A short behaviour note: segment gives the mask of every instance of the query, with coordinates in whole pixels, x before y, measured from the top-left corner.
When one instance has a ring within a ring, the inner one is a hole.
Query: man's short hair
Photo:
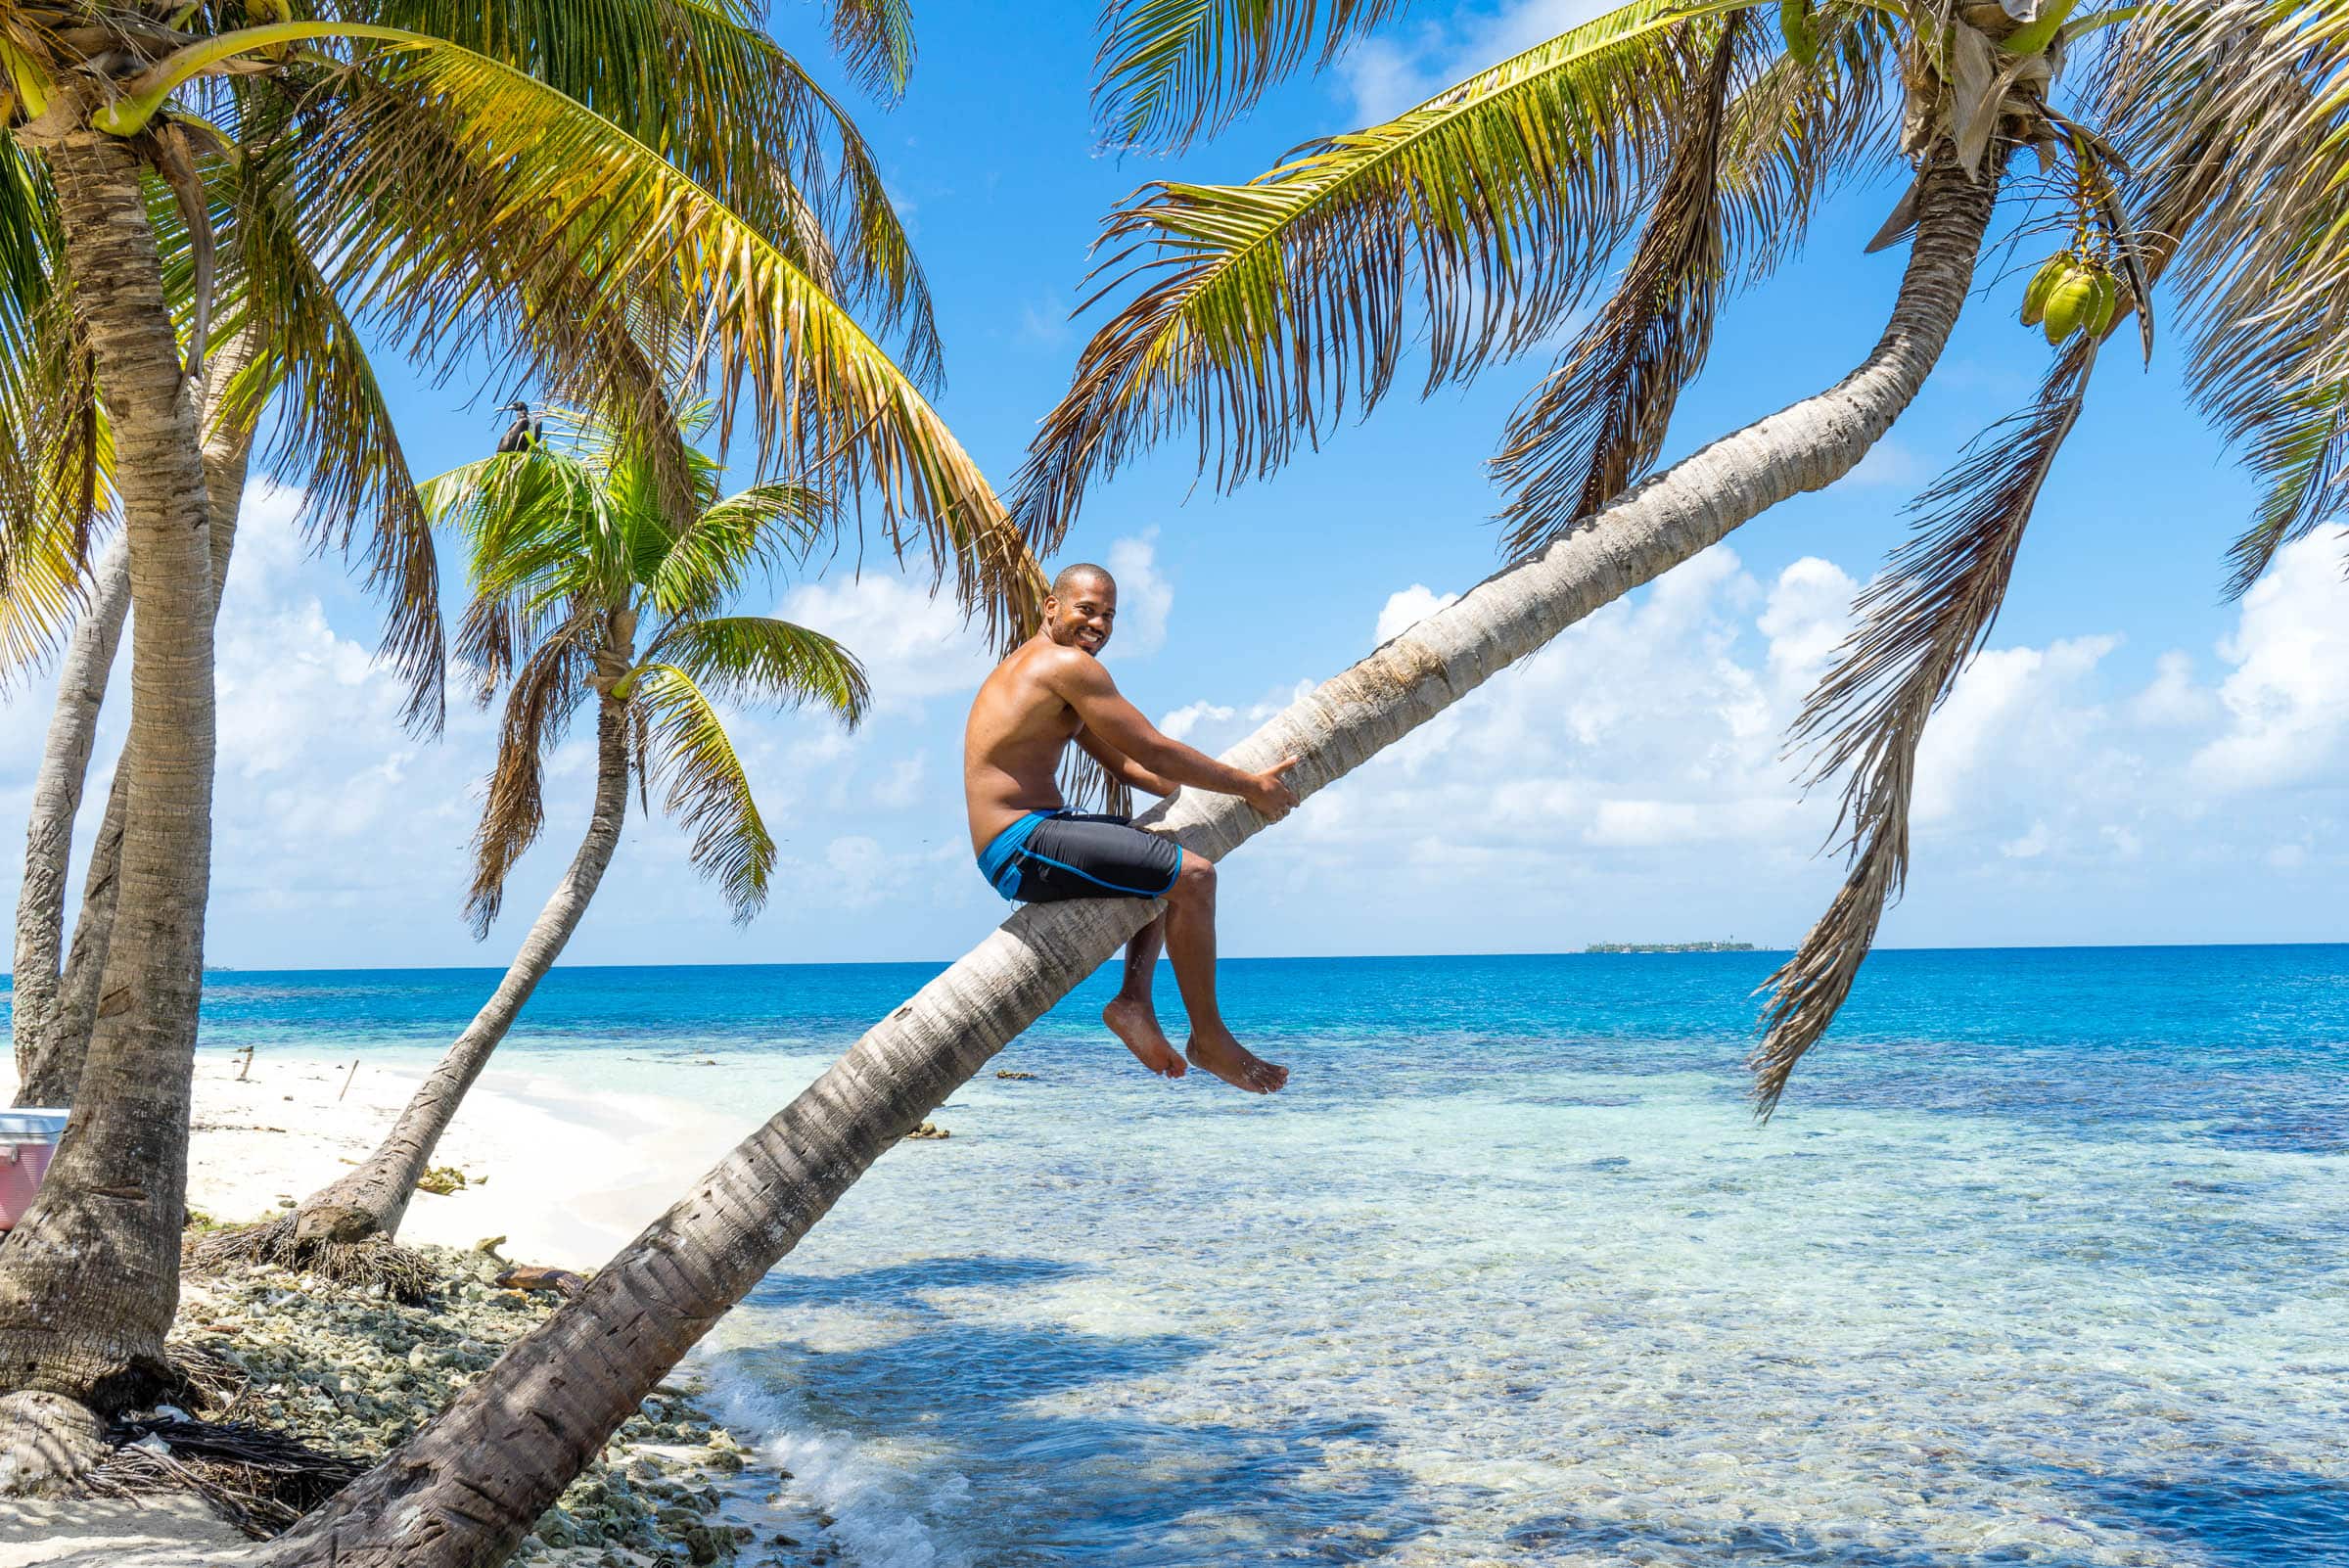
[[[1087,580],[1096,580],[1114,589],[1116,584],[1113,576],[1101,566],[1087,562],[1080,562],[1064,567],[1053,579],[1050,588],[1050,596],[1066,601],[1078,583]]]

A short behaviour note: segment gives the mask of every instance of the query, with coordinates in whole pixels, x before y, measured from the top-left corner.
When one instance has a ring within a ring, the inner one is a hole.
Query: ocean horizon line
[[[1737,959],[1792,952],[1792,945],[1757,945],[1749,948],[1713,951],[1590,951],[1584,949],[1513,949],[1505,950],[1223,955],[1221,962],[1239,964],[1309,962],[1380,962],[1451,959],[1633,959],[1636,958]],[[1949,954],[2164,951],[2223,951],[2349,947],[2349,939],[2301,941],[1877,945],[1871,954]],[[945,968],[955,960],[943,958],[898,958],[886,959],[782,960],[764,962],[565,963],[557,967],[573,971],[746,970],[803,970],[857,968]],[[207,964],[206,974],[366,974],[502,973],[505,966],[493,964],[317,965]],[[0,970],[0,990],[13,984],[12,974]]]

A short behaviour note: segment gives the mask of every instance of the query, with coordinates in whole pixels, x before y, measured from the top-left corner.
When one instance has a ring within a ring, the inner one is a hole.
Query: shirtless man
[[[1170,839],[1133,828],[1126,816],[1068,812],[1056,781],[1066,748],[1073,740],[1124,784],[1163,798],[1184,785],[1240,797],[1273,822],[1298,804],[1282,775],[1296,763],[1292,758],[1262,773],[1240,771],[1163,735],[1122,695],[1097,657],[1113,631],[1117,599],[1115,581],[1101,567],[1082,563],[1059,573],[1044,603],[1042,626],[990,673],[977,694],[966,730],[965,775],[970,833],[982,873],[1003,898],[1032,902],[1092,898],[1164,899],[1166,907],[1128,945],[1123,986],[1102,1020],[1150,1071],[1172,1079],[1184,1075],[1184,1059],[1244,1090],[1268,1094],[1285,1084],[1288,1071],[1249,1053],[1223,1025],[1216,995],[1215,865]],[[1177,1055],[1157,1021],[1151,987],[1162,946],[1170,952],[1192,1030],[1186,1052]]]

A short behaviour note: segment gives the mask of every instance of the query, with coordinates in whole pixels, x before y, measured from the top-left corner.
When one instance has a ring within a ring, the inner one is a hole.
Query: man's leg
[[[1237,1041],[1221,1020],[1216,992],[1216,866],[1202,854],[1186,853],[1174,887],[1168,892],[1165,940],[1191,1024],[1191,1038],[1185,1053],[1191,1063],[1239,1087],[1262,1094],[1275,1091],[1285,1084],[1288,1070],[1256,1057]]]
[[[1118,995],[1105,1007],[1102,1017],[1105,1024],[1151,1072],[1171,1079],[1182,1077],[1186,1069],[1183,1058],[1167,1038],[1156,1015],[1152,990],[1158,960],[1165,942],[1166,917],[1163,913],[1135,935],[1128,946],[1124,980]]]

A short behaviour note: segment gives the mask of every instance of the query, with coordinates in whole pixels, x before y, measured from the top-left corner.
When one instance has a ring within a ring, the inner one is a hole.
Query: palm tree
[[[781,620],[725,613],[745,585],[785,557],[802,558],[833,522],[825,498],[794,484],[765,484],[720,498],[716,464],[694,453],[696,512],[679,525],[663,506],[658,478],[641,453],[593,438],[491,458],[443,475],[424,486],[428,513],[465,531],[475,591],[458,650],[484,705],[506,691],[498,752],[475,844],[476,871],[467,908],[478,936],[496,918],[509,869],[541,832],[543,762],[592,693],[596,706],[597,784],[586,835],[496,990],[416,1093],[374,1156],[278,1220],[207,1241],[203,1262],[256,1256],[313,1268],[324,1251],[394,1234],[433,1153],[467,1091],[581,919],[619,842],[631,775],[668,785],[664,807],[694,835],[691,858],[745,921],[763,905],[777,851],[714,700],[824,707],[852,726],[860,719],[868,691],[857,661],[830,638]],[[330,1270],[347,1276],[365,1266],[345,1253]]]
[[[1983,100],[1964,107],[1980,50],[1938,29],[1984,27],[2003,94],[2035,72],[2000,6],[1787,4],[1774,56],[1719,115],[1685,105],[1662,126],[1727,125],[1711,155],[1637,118],[1717,76],[1720,32],[1742,7],[1630,6],[1505,65],[1393,122],[1313,154],[1295,176],[1339,191],[1350,160],[1443,130],[1462,106],[1489,110],[1432,162],[1396,167],[1316,208],[1311,192],[1240,187],[1211,214],[1213,187],[1164,186],[1171,245],[1248,252],[1222,311],[1185,319],[1182,290],[1163,294],[1164,332],[1126,315],[1090,346],[1073,401],[1094,395],[1098,423],[1056,416],[1031,468],[1030,524],[1048,538],[1097,466],[1188,412],[1254,467],[1322,416],[1348,360],[1318,335],[1337,334],[1377,385],[1400,341],[1401,282],[1418,265],[1435,291],[1439,362],[1458,369],[1475,344],[1442,337],[1492,311],[1497,335],[1578,279],[1516,245],[1627,231],[1617,211],[1697,187],[1689,161],[1717,160],[1717,181],[1770,191],[1771,227],[1727,229],[1777,254],[1832,169],[1882,140],[1866,67],[1905,63],[1904,118],[1919,128],[1917,178],[1893,228],[1914,231],[1897,303],[1877,347],[1839,384],[1732,433],[1571,518],[1532,501],[1517,515],[1543,534],[1505,569],[1286,710],[1227,755],[1242,767],[1295,755],[1300,795],[1327,786],[1563,629],[1781,501],[1848,474],[1930,372],[1966,297],[2004,171],[2004,137],[2035,129],[2045,99],[2029,90],[1992,105],[2007,131],[1982,136]],[[1152,911],[1107,901],[1030,907],[885,1019],[807,1090],[747,1140],[409,1444],[259,1557],[272,1565],[427,1568],[497,1560],[682,1353],[812,1226],[874,1159],[1122,944]],[[2111,69],[2096,85],[2106,123],[2161,151],[2126,188],[2151,237],[2130,245],[2146,284],[2175,258],[2205,308],[2198,352],[2249,332],[2279,346],[2243,358],[2294,376],[2260,434],[2332,411],[2308,383],[2338,384],[2337,334],[2292,350],[2253,298],[2279,286],[2328,322],[2342,310],[2349,152],[2337,130],[2349,24],[2269,0],[2178,0],[2078,19],[2057,0],[2040,47],[2053,46],[2059,25],[2116,24]],[[1267,76],[1246,56],[1222,85],[1205,46],[1156,50],[1145,71],[1112,48],[1106,102],[1176,129],[1224,116]],[[1112,15],[1113,41],[1135,17],[1194,18],[1201,37],[1249,38],[1277,65],[1310,52],[1310,9],[1214,0],[1128,0]],[[1229,797],[1176,798],[1144,820],[1220,858],[1265,825]],[[1656,430],[1679,382],[1614,387],[1606,429]],[[2335,481],[2303,443],[2254,454],[2310,496]],[[1386,246],[1386,263],[1349,272],[1359,292],[1306,296],[1355,242]],[[2075,338],[2055,363],[2057,393],[2085,377],[2094,346]],[[1664,231],[1643,228],[1626,276],[1654,278]],[[1650,303],[1649,324],[1705,320],[1684,292]],[[1701,297],[1726,281],[1683,235]],[[2228,127],[2236,113],[2277,140],[2245,149]],[[2280,229],[2264,201],[2281,184],[2296,198]],[[2248,399],[2257,382],[2239,370],[2209,385]],[[1399,7],[1339,0],[1336,23]],[[2008,461],[2044,473],[2045,436]],[[1653,460],[1621,437],[1627,481]],[[1302,32],[1246,23],[1307,12]],[[1553,223],[1531,230],[1517,220],[1546,201]],[[1691,375],[1688,329],[1676,328],[1677,363]],[[1582,487],[1542,486],[1563,511]],[[1776,153],[1751,151],[1767,128]]]
[[[1842,176],[1901,159],[1911,180],[1872,249],[1916,227],[1952,167],[2001,198],[2023,234],[2052,228],[2070,237],[2055,268],[2107,301],[2089,330],[2048,333],[2055,351],[2039,397],[1992,429],[1920,502],[1917,527],[1860,603],[1860,625],[1796,723],[1796,739],[1817,748],[1811,786],[1842,778],[1847,884],[1779,972],[1752,1066],[1764,1117],[1845,998],[1907,869],[1909,797],[1924,724],[1987,635],[2039,493],[2080,412],[2101,344],[2131,318],[2149,356],[2154,284],[2183,257],[2197,396],[2276,488],[2238,554],[2238,592],[2289,535],[2339,503],[2344,439],[2340,222],[2341,22],[2326,8],[2284,3],[2102,5],[2096,0],[1652,0],[1626,5],[1478,73],[1384,124],[1312,143],[1244,186],[1153,182],[1108,219],[1105,292],[1124,302],[1083,349],[1075,383],[1033,448],[1017,508],[1043,547],[1061,537],[1087,487],[1173,427],[1192,426],[1224,485],[1275,469],[1351,409],[1365,413],[1387,393],[1414,316],[1427,337],[1430,389],[1530,348],[1594,300],[1597,306],[1509,421],[1493,463],[1511,558],[1606,520],[1658,458],[1681,392],[1703,369],[1716,316],[1735,287],[1767,277],[1798,252],[1819,194]],[[1320,42],[1325,56],[1401,5],[1128,0],[1114,6],[1096,101],[1107,138],[1182,141],[1223,122]],[[1708,507],[1674,546],[1681,559],[1718,538]],[[2037,177],[2007,179],[2009,158],[2035,156]],[[2083,91],[2061,85],[2078,57],[2091,62]]]
[[[746,409],[758,455],[826,494],[876,496],[891,545],[923,550],[993,625],[1017,621],[1035,592],[1034,565],[982,478],[921,392],[937,362],[924,287],[868,155],[839,110],[772,41],[710,0],[613,0],[587,14],[526,0],[359,0],[299,6],[233,0],[13,0],[0,7],[0,54],[13,145],[32,173],[6,247],[49,254],[71,299],[32,328],[38,352],[15,372],[55,407],[70,401],[39,366],[80,367],[114,444],[113,489],[127,546],[133,659],[119,873],[72,1125],[33,1209],[0,1247],[0,1387],[46,1390],[105,1407],[153,1386],[176,1297],[190,1072],[201,970],[212,761],[210,512],[196,396],[212,315],[200,286],[182,339],[153,209],[160,190],[191,232],[190,258],[208,282],[217,208],[240,195],[298,234],[315,271],[289,257],[248,276],[245,302],[274,346],[328,321],[351,321],[446,374],[477,352],[511,345],[518,372],[640,447],[672,506],[691,497],[694,473],[670,402],[677,379],[708,389],[727,417]],[[329,423],[345,498],[385,474],[386,448],[369,425]],[[901,4],[841,0],[877,69],[903,61]],[[0,515],[11,561],[56,557],[59,507],[32,503]],[[330,396],[323,346],[281,400],[306,410]],[[910,376],[856,318],[855,308],[900,338]],[[291,299],[323,288],[337,308],[299,312]],[[43,438],[28,449],[44,461],[69,445]]]

